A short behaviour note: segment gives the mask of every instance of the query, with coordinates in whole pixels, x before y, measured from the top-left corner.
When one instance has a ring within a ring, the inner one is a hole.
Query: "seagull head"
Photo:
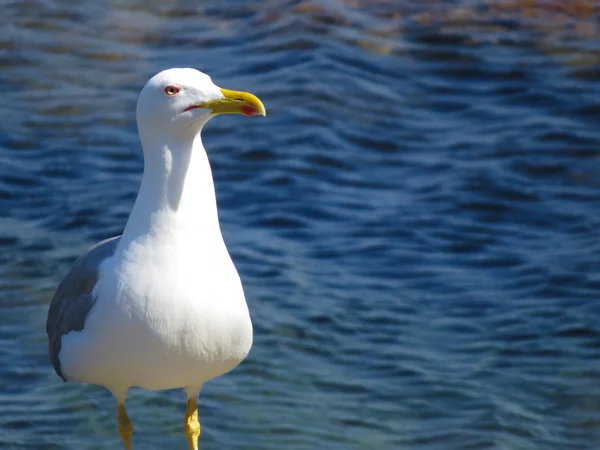
[[[208,120],[218,114],[243,114],[247,116],[260,115],[267,115],[263,104],[255,95],[245,92],[223,89],[215,85],[209,76],[195,69],[187,68],[174,68],[160,72],[151,78],[142,89],[138,100],[136,112],[138,127],[155,132],[198,133]]]

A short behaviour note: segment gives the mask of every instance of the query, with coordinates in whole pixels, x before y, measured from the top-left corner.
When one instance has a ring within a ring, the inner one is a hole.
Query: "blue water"
[[[93,242],[121,233],[139,186],[142,164],[134,113],[137,94],[149,76],[167,67],[192,66],[208,72],[220,86],[255,92],[267,105],[267,118],[219,117],[208,124],[204,139],[214,171],[223,232],[244,284],[255,327],[255,344],[249,357],[237,370],[206,385],[201,397],[202,449],[387,450],[600,449],[600,1],[559,2],[347,0],[219,2],[116,0],[3,0],[0,8],[0,449],[120,449],[113,399],[102,388],[59,381],[47,358],[45,318],[55,287],[76,256]],[[187,448],[183,431],[184,395],[180,392],[150,393],[134,389],[128,407],[136,428],[136,449]]]

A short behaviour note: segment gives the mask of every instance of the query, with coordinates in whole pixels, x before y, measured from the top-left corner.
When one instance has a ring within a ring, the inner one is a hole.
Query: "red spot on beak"
[[[241,109],[241,113],[247,116],[252,116],[257,114],[258,113],[258,109],[256,107],[249,105],[243,105]]]

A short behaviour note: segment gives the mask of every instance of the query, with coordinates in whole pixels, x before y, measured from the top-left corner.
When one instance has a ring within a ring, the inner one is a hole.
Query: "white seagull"
[[[98,243],[78,258],[60,284],[50,306],[47,321],[50,359],[58,375],[64,379],[101,385],[109,389],[117,400],[119,431],[127,450],[132,450],[133,426],[124,408],[129,388],[136,386],[151,390],[184,388],[188,398],[184,425],[190,449],[197,450],[200,431],[197,406],[198,395],[204,383],[233,369],[247,356],[253,341],[252,325],[240,278],[229,255],[220,230],[213,180],[208,158],[201,140],[201,129],[215,114],[240,113],[249,116],[266,114],[262,102],[252,94],[222,89],[216,86],[208,75],[194,69],[177,68],[163,71],[151,78],[142,90],[137,103],[137,123],[144,156],[144,171],[138,195],[122,235]]]

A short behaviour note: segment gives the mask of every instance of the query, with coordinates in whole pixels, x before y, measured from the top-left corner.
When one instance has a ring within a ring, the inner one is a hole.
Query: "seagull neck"
[[[144,171],[139,193],[123,234],[123,240],[130,241],[147,234],[157,236],[193,233],[197,235],[219,229],[217,209],[214,186],[210,164],[199,133],[186,140],[173,140],[160,143],[155,140],[141,138],[144,149]]]

